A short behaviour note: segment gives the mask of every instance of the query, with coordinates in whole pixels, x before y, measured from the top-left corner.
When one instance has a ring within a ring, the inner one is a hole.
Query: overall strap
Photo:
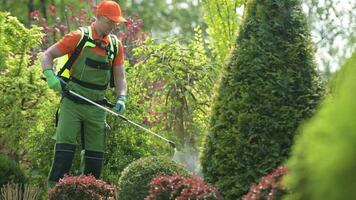
[[[82,37],[79,43],[72,54],[71,55],[67,61],[64,65],[60,70],[58,73],[60,75],[67,69],[69,70],[70,68],[78,57],[82,49],[87,41],[91,40],[89,36],[89,31],[88,27],[85,27],[81,29],[82,31]]]

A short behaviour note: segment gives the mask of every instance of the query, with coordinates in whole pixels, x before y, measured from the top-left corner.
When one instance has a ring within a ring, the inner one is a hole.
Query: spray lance
[[[124,116],[113,111],[108,108],[97,103],[75,92],[71,90],[66,89],[66,91],[72,95],[77,97],[87,102],[100,108],[121,119],[142,130],[155,136],[168,143],[171,147],[175,149],[176,148],[176,144],[172,141],[142,126],[137,123],[130,120]],[[67,83],[60,78],[58,78],[64,86],[67,84]]]
[[[142,126],[130,120],[124,116],[113,111],[91,100],[84,97],[73,91],[69,90],[68,91],[69,93],[75,96],[92,104],[110,113],[135,126],[157,137],[161,139],[170,144],[172,148],[176,148],[176,144],[172,141]]]

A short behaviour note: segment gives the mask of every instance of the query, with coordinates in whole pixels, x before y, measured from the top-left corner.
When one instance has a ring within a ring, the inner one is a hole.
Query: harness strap
[[[70,77],[70,81],[72,81],[82,86],[90,89],[99,90],[106,90],[107,88],[107,84],[105,85],[99,85],[95,84],[82,81],[72,76]]]
[[[68,60],[60,70],[58,73],[60,75],[67,69],[69,70],[70,68],[78,57],[82,49],[87,41],[93,42],[91,41],[93,40],[89,38],[89,32],[87,28],[84,28],[84,35],[83,37],[77,46],[74,51],[71,55]]]

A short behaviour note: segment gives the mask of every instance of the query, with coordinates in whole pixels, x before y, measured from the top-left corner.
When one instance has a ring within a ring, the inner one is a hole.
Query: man
[[[91,174],[99,179],[103,162],[103,154],[105,147],[105,111],[97,107],[79,99],[67,92],[68,89],[77,93],[93,101],[99,102],[103,101],[106,88],[107,88],[110,81],[111,73],[113,73],[115,88],[118,98],[117,102],[114,108],[115,112],[123,112],[125,109],[125,102],[127,90],[127,85],[125,76],[124,61],[124,53],[122,45],[115,37],[109,34],[118,24],[127,21],[122,17],[120,7],[115,1],[101,1],[98,6],[96,12],[97,19],[90,26],[80,30],[72,32],[66,35],[58,42],[45,51],[41,63],[49,87],[54,90],[62,93],[63,97],[61,101],[57,128],[55,137],[56,141],[54,158],[48,181],[49,187],[53,187],[59,179],[69,172],[77,143],[77,136],[81,134],[82,140],[82,144],[85,148],[84,159],[84,174]],[[78,56],[70,68],[70,76],[69,80],[65,85],[55,74],[53,68],[53,60],[58,57],[68,54],[70,55],[74,53],[78,44],[82,40],[85,30],[91,42],[85,43]],[[117,42],[115,47],[117,51],[113,50],[113,43]],[[113,52],[118,52],[114,56]]]

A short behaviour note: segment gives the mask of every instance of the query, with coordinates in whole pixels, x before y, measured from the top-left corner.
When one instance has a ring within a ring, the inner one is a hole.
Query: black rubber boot
[[[85,161],[84,174],[87,175],[91,174],[92,175],[97,179],[101,178],[100,177],[102,167],[103,163],[103,157],[104,153],[102,152],[91,151],[85,150],[85,155],[84,157]]]
[[[58,182],[60,178],[64,178],[62,177],[69,172],[74,156],[76,146],[71,144],[56,144],[55,148],[55,152],[54,159],[48,180],[50,184],[48,185],[54,185],[52,184]]]

